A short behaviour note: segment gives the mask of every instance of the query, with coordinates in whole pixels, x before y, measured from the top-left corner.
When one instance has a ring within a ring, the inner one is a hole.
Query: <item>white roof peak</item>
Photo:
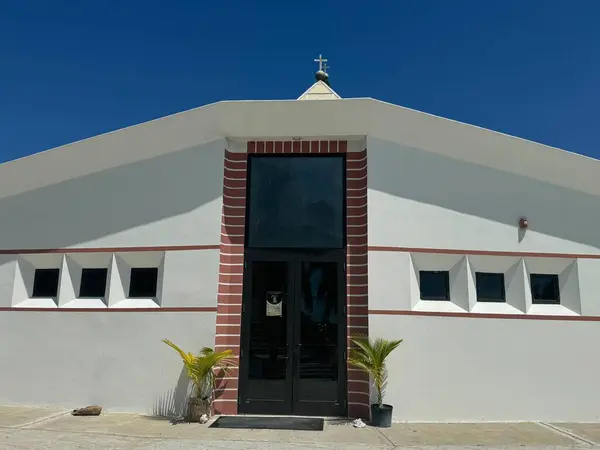
[[[297,99],[300,100],[324,100],[341,99],[341,97],[327,84],[322,80],[317,81]]]

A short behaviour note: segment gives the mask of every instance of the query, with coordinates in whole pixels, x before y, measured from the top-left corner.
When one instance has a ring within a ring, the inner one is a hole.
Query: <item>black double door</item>
[[[346,397],[346,354],[344,256],[342,252],[315,254],[308,252],[249,251],[245,258],[239,391],[239,412],[254,414],[279,414],[333,416],[345,416],[347,408]]]

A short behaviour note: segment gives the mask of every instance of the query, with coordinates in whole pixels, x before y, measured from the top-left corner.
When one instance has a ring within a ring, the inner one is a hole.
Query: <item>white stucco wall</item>
[[[389,359],[389,381],[386,402],[394,405],[394,419],[400,421],[508,421],[513,420],[600,421],[597,405],[600,399],[594,374],[600,369],[597,359],[590,356],[590,344],[600,338],[600,321],[539,320],[540,315],[599,316],[600,260],[580,258],[534,258],[530,257],[403,252],[395,251],[369,251],[369,309],[382,311],[370,315],[370,334],[375,337],[404,338],[404,343]],[[600,198],[503,172],[380,140],[368,138],[368,180],[369,246],[490,251],[577,254],[599,254],[600,240],[597,225],[600,221]],[[528,277],[531,272],[559,273],[562,306],[532,305]],[[426,302],[419,299],[418,269],[425,270],[449,270],[451,302]],[[505,272],[507,304],[477,303],[474,279],[474,271]],[[393,315],[394,311],[431,311],[451,313],[495,313],[539,316],[537,320],[496,318],[440,317],[412,315]],[[518,221],[523,216],[529,218],[530,228],[525,232],[519,230]]]
[[[179,413],[185,402],[186,377],[181,374],[182,365],[178,356],[159,341],[166,337],[170,339],[188,351],[196,351],[203,347],[214,345],[216,312],[175,311],[161,311],[161,308],[184,307],[216,307],[218,279],[218,250],[195,250],[191,251],[168,251],[164,253],[163,274],[159,287],[160,305],[155,312],[118,312],[97,310],[84,312],[58,311],[0,311],[0,340],[11,345],[0,345],[0,404],[51,405],[70,407],[92,403],[98,403],[111,410],[163,414]],[[0,291],[3,295],[3,306],[10,306],[9,290],[1,288],[12,283],[15,261],[0,265]],[[108,307],[125,307],[146,306],[125,298]],[[83,308],[87,299],[78,299],[75,307]],[[143,259],[144,251],[135,255]]]
[[[0,348],[0,404],[33,405],[54,405],[67,408],[81,407],[90,404],[100,404],[108,410],[161,414],[178,414],[185,404],[187,380],[182,373],[182,365],[178,355],[160,341],[167,337],[188,351],[194,351],[214,341],[215,313],[199,312],[137,312],[133,313],[101,312],[0,312],[0,331],[3,344]]]
[[[600,248],[600,237],[596,224],[600,223],[600,198],[504,172],[451,159],[447,157],[373,138],[368,138],[368,180],[369,246],[399,246],[404,247],[510,251],[519,252],[597,253]],[[530,228],[524,233],[518,229],[520,217],[528,217]]]
[[[36,249],[40,248],[211,245],[220,243],[220,225],[223,167],[225,140],[219,140],[204,145],[106,170],[39,189],[0,199],[0,216],[2,220],[2,232],[0,236],[0,249]]]
[[[599,366],[586,350],[600,332],[599,322],[584,322],[407,316],[371,314],[370,335],[406,339],[390,360],[390,379],[386,401],[395,405],[395,419],[417,421],[521,420],[600,420],[594,406],[598,404],[593,377]],[[582,193],[368,137],[369,221],[369,246],[559,253],[598,253],[600,237],[595,228],[600,221],[600,199]],[[177,355],[159,341],[166,336],[190,351],[214,343],[215,314],[211,312],[68,312],[0,311],[0,341],[11,343],[0,347],[0,403],[59,405],[71,408],[97,402],[112,410],[164,413],[180,412],[184,402],[185,382]],[[215,245],[220,241],[221,205],[224,141],[221,140],[0,199],[0,249]],[[600,315],[600,302],[596,302],[600,267],[599,260],[541,261],[511,259],[477,260],[455,255],[410,254],[405,252],[369,252],[369,310],[426,311],[442,307],[419,301],[414,268],[452,268],[453,301],[445,312],[479,312],[473,300],[472,270],[478,265],[510,272],[513,299],[501,313],[530,314],[526,291],[527,266],[552,267],[569,275],[564,290],[574,302],[554,314]],[[219,250],[154,252],[145,256],[162,264],[159,307],[216,307]],[[17,256],[0,256],[0,307],[11,307],[26,297],[27,283],[16,284],[17,274],[26,279]],[[107,308],[125,306],[126,281],[120,276],[130,257],[119,253],[108,260],[116,281],[111,287]],[[527,216],[532,227],[524,233],[516,227],[520,217]],[[61,255],[57,255],[60,267],[72,267]],[[52,264],[51,258],[39,258],[35,261]],[[60,282],[71,282],[64,271]],[[35,361],[22,355],[36,355]]]
[[[163,414],[180,413],[185,403],[187,381],[178,355],[160,341],[167,337],[190,352],[214,344],[215,312],[187,311],[161,311],[161,308],[216,307],[219,258],[219,249],[195,250],[60,254],[0,255],[0,308],[24,306],[62,308],[118,308],[155,307],[157,312],[69,311],[33,311],[0,310],[0,369],[0,404],[55,405],[71,408],[96,403],[110,410]],[[225,141],[221,140],[85,176],[35,190],[0,199],[0,249],[107,248],[218,245],[220,240],[223,164]],[[159,280],[156,300],[127,299],[129,267],[159,266]],[[109,269],[106,301],[76,299],[82,267],[105,267]],[[35,267],[56,267],[62,268],[58,300],[28,299]]]
[[[525,320],[371,315],[370,320],[371,334],[390,338],[401,337],[405,340],[389,359],[390,374],[385,402],[394,405],[394,420],[399,421],[593,421],[600,421],[598,406],[600,399],[596,378],[600,364],[590,351],[590,346],[600,338],[600,328],[596,322],[535,321]]]

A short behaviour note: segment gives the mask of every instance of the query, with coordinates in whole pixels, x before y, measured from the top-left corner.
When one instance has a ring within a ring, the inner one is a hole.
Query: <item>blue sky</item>
[[[372,97],[599,158],[600,52],[600,0],[501,0],[323,1],[273,1],[95,0],[1,0],[0,5],[0,162],[219,100],[230,99],[296,99],[312,82],[316,66],[312,61],[320,52],[329,59],[332,86],[344,97]]]

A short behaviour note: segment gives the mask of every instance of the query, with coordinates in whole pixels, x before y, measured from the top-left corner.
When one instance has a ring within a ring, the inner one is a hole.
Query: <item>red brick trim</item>
[[[222,350],[228,348],[238,352],[240,343],[243,267],[247,164],[247,154],[315,154],[347,153],[347,237],[347,289],[348,329],[348,337],[358,334],[368,334],[367,297],[367,238],[366,193],[367,181],[366,150],[354,153],[347,152],[348,146],[347,141],[252,141],[247,143],[246,153],[225,152],[223,214],[221,235],[219,281],[217,316],[217,331],[215,339],[215,349]],[[348,414],[353,417],[369,418],[369,383],[362,372],[348,368]],[[221,414],[237,414],[237,403],[238,389],[237,376],[230,375],[227,379],[219,381],[219,390],[214,401],[215,411]]]
[[[312,154],[319,153],[347,153],[347,141],[252,141],[247,143],[247,151],[249,154],[280,153],[286,154],[291,153],[308,153]]]
[[[57,253],[64,254],[95,253],[107,253],[130,252],[168,251],[212,250],[216,250],[221,247],[218,245],[188,245],[186,246],[151,246],[129,247],[107,247],[85,248],[64,248],[42,249],[0,249],[0,255],[13,254],[30,254]]]
[[[217,315],[215,333],[215,351],[221,351],[229,349],[238,354],[240,346],[240,339],[244,249],[246,198],[247,153],[235,153],[225,150],[223,184],[223,200],[221,234]],[[232,384],[230,374],[228,379],[219,380],[219,390],[215,392],[214,409],[216,414],[237,414],[237,380]],[[248,143],[248,152],[256,150],[256,143]],[[264,143],[260,147],[264,150]]]
[[[368,261],[367,246],[368,242],[367,233],[367,150],[359,152],[347,153],[346,182],[347,196],[347,219],[346,223],[347,237],[347,351],[349,355],[351,344],[351,337],[358,335],[368,336],[369,332],[368,309]],[[348,416],[353,417],[370,418],[370,388],[367,377],[364,373],[349,366],[347,371],[348,387]]]
[[[498,256],[521,257],[565,258],[566,259],[600,259],[600,254],[580,254],[558,253],[528,252],[497,251],[487,250],[444,249],[426,248],[394,247],[396,246],[369,246],[367,250],[375,252],[399,252],[439,254],[456,254],[467,255]]]
[[[72,308],[58,307],[54,308],[32,307],[17,307],[0,307],[0,312],[8,311],[33,312],[79,312],[92,312],[96,313],[103,312],[117,313],[121,312],[134,312],[138,313],[143,312],[161,313],[174,312],[216,312],[218,307],[156,307],[150,308],[146,307],[140,308],[121,308],[117,307],[97,308]]]
[[[398,310],[369,310],[369,315],[391,315],[414,316],[446,317],[478,319],[505,319],[528,320],[563,321],[600,322],[600,316],[578,316],[526,314],[482,313],[441,312],[433,311],[420,311]]]

